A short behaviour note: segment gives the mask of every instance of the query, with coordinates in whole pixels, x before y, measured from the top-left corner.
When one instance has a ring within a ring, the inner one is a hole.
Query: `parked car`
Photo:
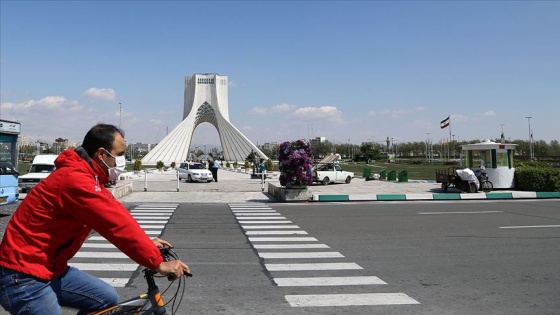
[[[354,176],[354,173],[342,170],[342,169],[338,163],[334,162],[335,163],[324,163],[316,165],[313,170],[313,181],[321,183],[324,185],[334,182],[343,182],[349,184]]]
[[[19,176],[18,183],[20,189],[22,193],[26,193],[39,183],[42,180],[49,176],[56,168],[54,163],[58,155],[38,155],[34,157],[31,168],[27,174]]]
[[[213,181],[213,177],[211,172],[207,169],[206,169],[204,165],[200,163],[181,163],[178,169],[179,175],[179,179],[188,182],[192,182],[196,181],[203,182],[209,182]]]

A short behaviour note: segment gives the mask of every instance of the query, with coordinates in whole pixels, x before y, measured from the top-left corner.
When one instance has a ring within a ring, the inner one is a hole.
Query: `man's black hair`
[[[92,127],[85,136],[83,141],[82,146],[90,157],[93,157],[96,151],[101,147],[102,147],[110,151],[115,138],[115,133],[118,132],[124,137],[124,131],[117,127],[113,125],[100,123]]]

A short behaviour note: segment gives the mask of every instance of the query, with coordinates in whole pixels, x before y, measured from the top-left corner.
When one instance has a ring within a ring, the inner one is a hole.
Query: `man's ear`
[[[103,160],[103,155],[106,154],[105,149],[101,147],[97,149],[95,153],[95,157],[100,160]]]

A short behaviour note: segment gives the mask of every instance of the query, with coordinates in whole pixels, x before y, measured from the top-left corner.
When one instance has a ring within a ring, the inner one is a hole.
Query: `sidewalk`
[[[121,202],[171,202],[194,203],[230,203],[253,202],[278,202],[268,191],[269,183],[280,188],[278,177],[267,179],[264,186],[259,179],[251,179],[250,173],[242,173],[220,169],[218,173],[219,182],[201,183],[186,183],[181,181],[177,187],[176,175],[172,172],[156,172],[147,174],[147,185],[144,175],[136,175],[130,180],[123,182],[132,184],[132,193],[119,198]],[[427,181],[411,181],[402,183],[391,181],[382,181],[376,180],[366,181],[362,178],[354,178],[350,184],[332,184],[325,186],[318,183],[308,187],[312,201],[376,201],[405,200],[462,200],[485,199],[516,199],[539,198],[560,198],[560,192],[526,192],[510,190],[501,190],[485,193],[481,192],[468,194],[452,188],[446,193],[441,192],[440,184]],[[144,187],[148,188],[144,192]]]

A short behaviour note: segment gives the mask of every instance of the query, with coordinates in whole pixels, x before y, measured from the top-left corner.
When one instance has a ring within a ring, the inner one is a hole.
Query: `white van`
[[[59,155],[37,155],[33,160],[32,165],[28,173],[24,175],[20,175],[18,180],[18,184],[21,192],[25,193],[31,189],[36,185],[43,179],[47,177],[55,170],[55,166],[54,162]]]

